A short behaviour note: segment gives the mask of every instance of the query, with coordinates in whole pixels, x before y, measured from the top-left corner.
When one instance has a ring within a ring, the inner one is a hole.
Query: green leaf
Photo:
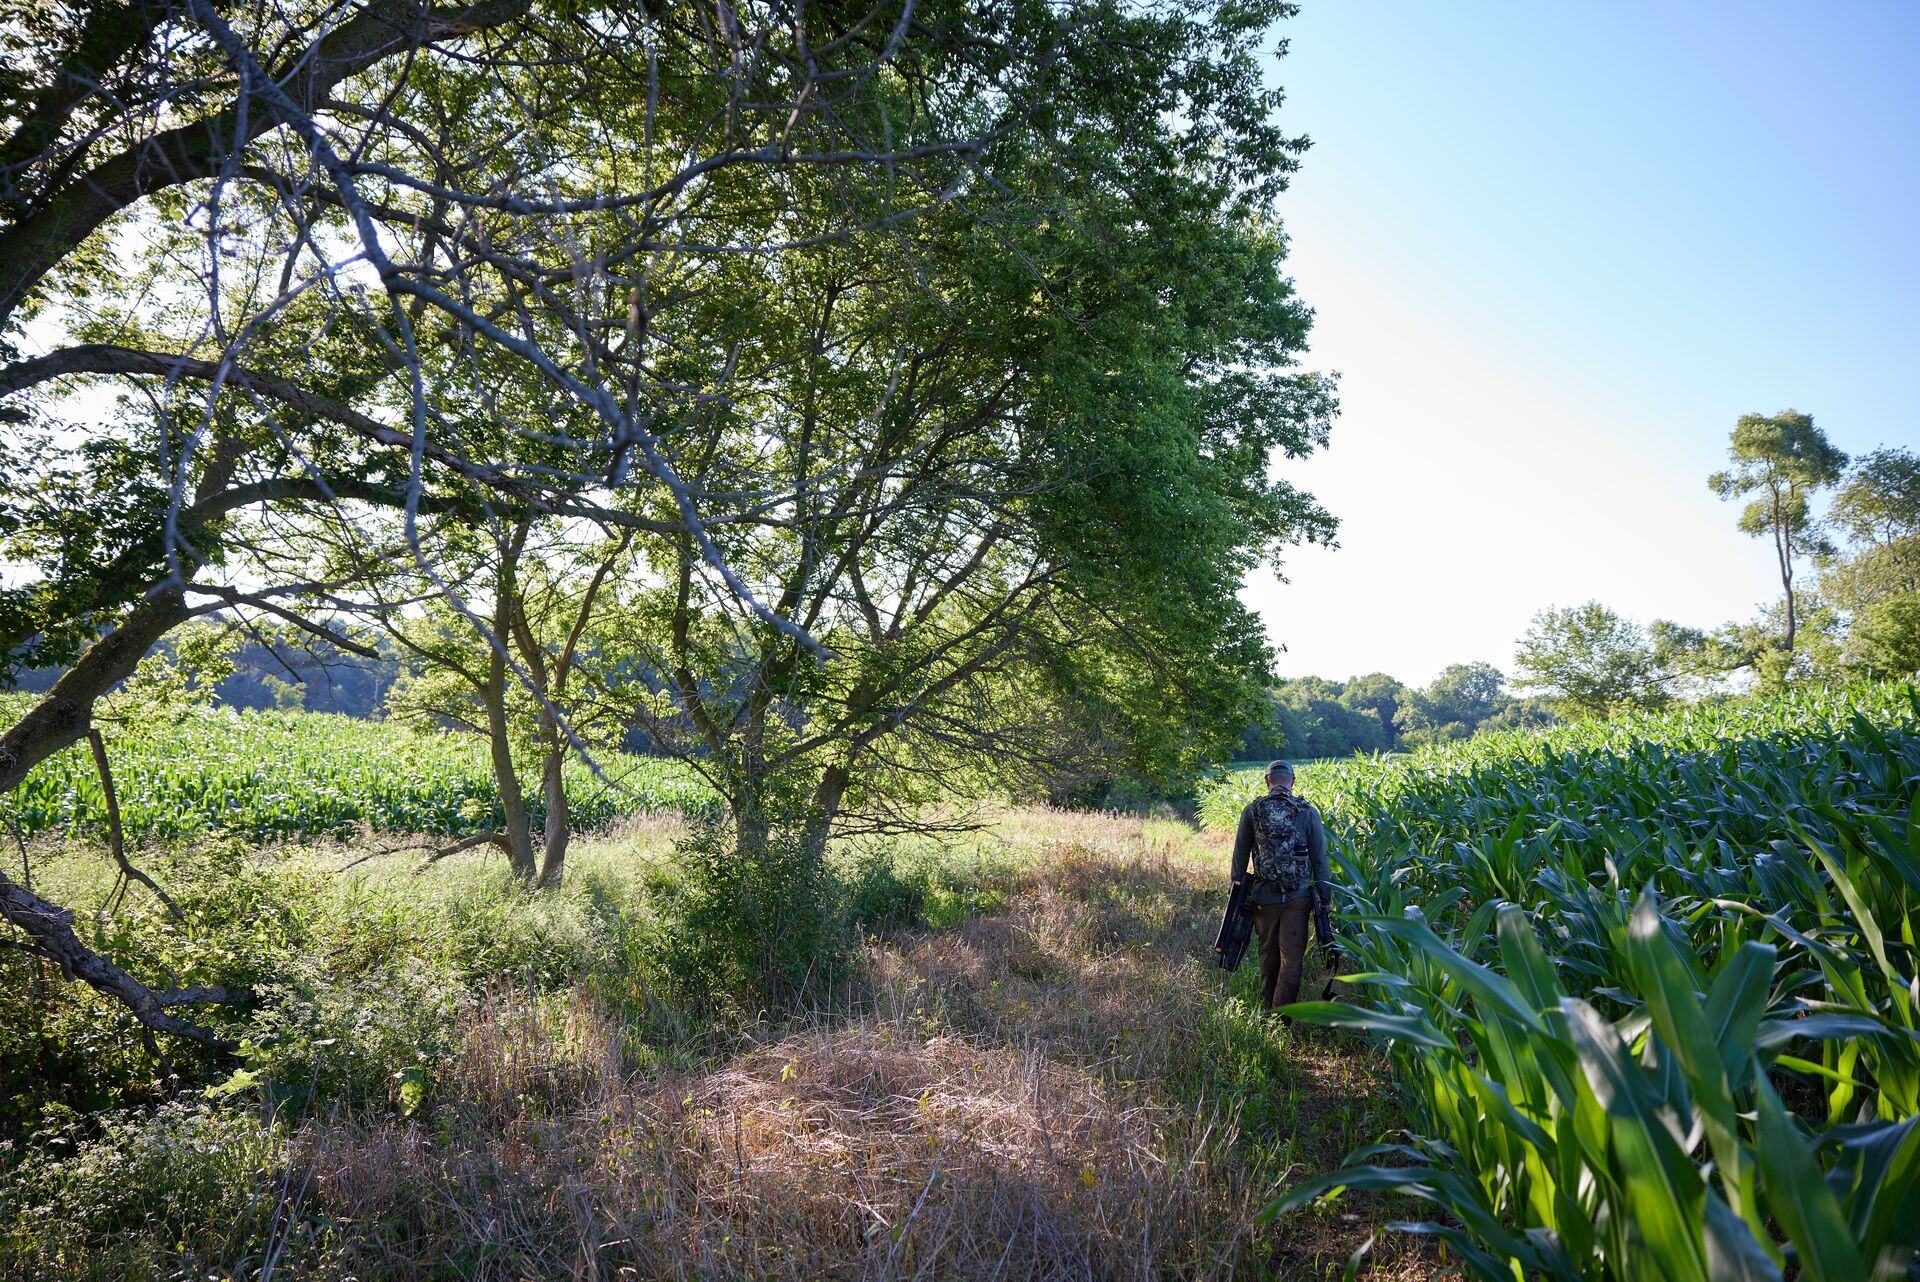
[[[236,1069],[229,1077],[219,1084],[207,1088],[205,1094],[210,1098],[227,1098],[249,1090],[262,1082],[264,1074],[242,1067]]]
[[[1568,997],[1561,1004],[1580,1062],[1595,1096],[1612,1123],[1607,1134],[1627,1190],[1633,1232],[1644,1242],[1668,1282],[1692,1282],[1708,1277],[1702,1237],[1706,1188],[1697,1170],[1673,1138],[1637,1065],[1612,1025],[1583,1000]]]
[[[1797,1249],[1802,1275],[1812,1282],[1857,1282],[1867,1274],[1841,1209],[1827,1185],[1815,1157],[1789,1119],[1763,1070],[1755,1075],[1758,1158],[1763,1177],[1763,1197]]]
[[[1909,1257],[1920,1244],[1920,1116],[1898,1123],[1869,1123],[1862,1126],[1838,1128],[1828,1133],[1829,1141],[1838,1141],[1839,1153],[1827,1178],[1828,1186],[1847,1211],[1850,1236],[1868,1259],[1882,1259],[1890,1252],[1897,1257]]]
[[[1549,1012],[1558,1013],[1558,1004],[1564,993],[1556,974],[1540,945],[1527,913],[1516,905],[1508,904],[1500,910],[1497,929],[1502,959],[1510,978],[1534,1009],[1544,1015]]]
[[[1751,1058],[1751,1043],[1765,1010],[1778,953],[1773,946],[1748,940],[1723,963],[1708,994],[1706,1012],[1707,1024],[1729,1082],[1736,1089],[1742,1084]]]
[[[1706,1205],[1706,1245],[1710,1279],[1714,1282],[1779,1282],[1782,1277],[1780,1266],[1757,1241],[1747,1222],[1737,1215],[1717,1196],[1709,1192]]]
[[[1453,1043],[1442,1036],[1422,1016],[1387,1012],[1335,1002],[1297,1002],[1277,1009],[1279,1013],[1308,1023],[1326,1026],[1359,1028],[1380,1035],[1439,1050],[1458,1050]]]

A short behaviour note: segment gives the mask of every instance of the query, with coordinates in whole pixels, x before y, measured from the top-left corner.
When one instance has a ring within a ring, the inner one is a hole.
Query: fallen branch
[[[128,1006],[144,1029],[164,1032],[220,1050],[234,1051],[234,1044],[210,1031],[185,1022],[167,1013],[168,1006],[222,1004],[234,999],[223,989],[211,987],[154,991],[81,942],[73,929],[74,913],[49,902],[0,873],[0,915],[30,937],[30,947],[16,942],[11,946],[35,953],[55,963],[68,980],[82,982]]]
[[[428,851],[427,856],[415,870],[416,876],[441,859],[484,844],[492,844],[510,852],[510,840],[503,832],[488,832],[468,836],[442,848],[432,848],[424,843],[416,843],[371,849],[351,859],[336,869],[336,873],[343,873],[379,857],[413,851]]]
[[[414,870],[415,875],[420,875],[441,859],[484,844],[493,844],[511,855],[512,847],[510,839],[505,832],[490,832],[473,835],[431,852]]]

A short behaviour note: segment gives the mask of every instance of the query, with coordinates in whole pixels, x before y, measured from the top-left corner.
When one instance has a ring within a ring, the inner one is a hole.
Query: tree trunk
[[[1785,650],[1791,654],[1796,640],[1796,599],[1793,585],[1791,531],[1790,527],[1783,532],[1782,570],[1785,593],[1786,615]]]
[[[501,546],[495,593],[495,606],[489,650],[488,680],[482,697],[486,707],[491,762],[502,809],[510,866],[515,876],[524,882],[534,882],[537,871],[524,795],[512,757],[512,742],[507,712],[508,651],[517,611],[521,609],[517,588],[517,568],[531,524],[522,518],[506,544]]]
[[[756,788],[742,788],[737,796],[728,800],[735,827],[735,854],[741,861],[757,862],[765,856],[771,846],[771,826],[764,799]]]
[[[506,659],[497,646],[490,656],[488,681],[485,696],[492,767],[504,817],[503,829],[508,840],[508,858],[513,872],[521,880],[532,882],[536,875],[536,864],[523,794],[512,757],[511,739],[506,710]]]
[[[119,628],[96,641],[32,708],[0,737],[0,793],[17,788],[31,769],[52,754],[80,741],[90,727],[92,711],[97,700],[132,672],[144,655],[165,633],[190,617],[181,591],[170,588],[143,601]]]
[[[95,702],[130,673],[155,642],[190,615],[180,590],[168,588],[144,600],[121,626],[95,642],[34,706],[0,737],[0,792],[17,788],[37,764],[88,735]],[[83,944],[73,930],[74,913],[37,896],[0,872],[0,918],[26,934],[32,952],[56,963],[69,980],[79,980],[127,1005],[145,1028],[174,1034],[216,1047],[227,1047],[225,1040],[165,1013],[170,1005],[228,1000],[226,994],[213,989],[158,994]]]
[[[1773,525],[1777,557],[1783,584],[1786,610],[1786,625],[1783,650],[1791,654],[1796,640],[1796,604],[1793,586],[1791,528],[1787,512],[1778,489],[1770,489],[1770,513]]]
[[[563,877],[565,857],[571,836],[570,817],[564,785],[563,769],[567,750],[565,744],[560,742],[557,723],[543,726],[545,742],[542,783],[542,791],[545,810],[542,859],[537,885],[544,888],[558,885]],[[543,723],[553,723],[550,714],[543,714]]]
[[[831,835],[832,827],[851,777],[850,764],[834,763],[827,768],[811,799],[807,821],[802,837],[802,848],[810,859],[816,862],[824,859],[826,847]]]

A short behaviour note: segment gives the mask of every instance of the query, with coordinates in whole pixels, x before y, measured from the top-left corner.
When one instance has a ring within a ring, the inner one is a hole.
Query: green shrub
[[[666,910],[650,960],[671,985],[676,1004],[742,1017],[812,994],[829,994],[848,968],[856,940],[842,908],[842,887],[825,861],[804,847],[794,827],[776,824],[761,850],[749,859],[740,855],[730,824],[712,818],[695,822],[675,850],[684,879]]]
[[[249,1113],[181,1102],[87,1119],[57,1111],[29,1140],[25,1154],[0,1183],[0,1276],[124,1279],[163,1275],[185,1277],[224,1276],[247,1254],[270,1240],[288,1151],[279,1129]]]
[[[850,860],[844,871],[844,899],[848,913],[856,924],[870,931],[884,931],[925,925],[933,887],[932,870],[923,862],[908,863],[893,849],[868,847]]]

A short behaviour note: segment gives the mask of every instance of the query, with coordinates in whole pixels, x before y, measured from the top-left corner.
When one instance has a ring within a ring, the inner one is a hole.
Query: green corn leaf
[[[1540,1015],[1520,997],[1518,989],[1510,980],[1462,956],[1437,936],[1426,922],[1415,916],[1397,921],[1382,921],[1378,927],[1380,931],[1412,947],[1458,983],[1480,1003],[1509,1017],[1536,1034],[1544,1036],[1548,1031]]]
[[[1920,1245],[1920,1115],[1899,1123],[1873,1123],[1830,1130],[1825,1141],[1837,1144],[1838,1153],[1827,1179],[1828,1187],[1846,1211],[1850,1236],[1866,1258],[1876,1261],[1875,1277],[1884,1276],[1886,1256],[1904,1262]]]
[[[1742,944],[1722,966],[1707,996],[1706,1021],[1731,1086],[1736,1089],[1743,1085],[1747,1068],[1751,1061],[1751,1044],[1765,1011],[1777,957],[1776,948],[1750,940]]]
[[[1382,1011],[1336,1002],[1302,1002],[1277,1008],[1280,1013],[1311,1024],[1362,1029],[1373,1033],[1437,1050],[1455,1051],[1458,1047],[1437,1032],[1429,1022],[1420,1016]]]
[[[1674,1140],[1641,1073],[1613,1026],[1587,1003],[1571,996],[1561,1003],[1580,1062],[1594,1096],[1610,1120],[1607,1138],[1614,1150],[1627,1195],[1627,1206],[1613,1211],[1631,1216],[1632,1231],[1670,1282],[1691,1282],[1707,1278],[1703,1224],[1706,1189],[1690,1159]]]
[[[1753,1176],[1740,1135],[1737,1110],[1711,1020],[1692,987],[1692,983],[1665,930],[1651,891],[1642,894],[1634,909],[1628,937],[1628,961],[1658,1033],[1684,1075],[1693,1103],[1700,1109],[1728,1203],[1764,1242],[1765,1226],[1753,1199]]]
[[[1715,1282],[1780,1282],[1782,1275],[1780,1266],[1756,1238],[1748,1223],[1710,1192],[1706,1204],[1706,1245],[1710,1278]]]
[[[1565,995],[1557,976],[1540,945],[1525,910],[1509,903],[1501,908],[1498,919],[1498,933],[1502,960],[1512,981],[1535,1010],[1545,1016],[1549,1011],[1558,1014],[1559,1000]]]
[[[1763,1070],[1755,1074],[1758,1161],[1762,1172],[1764,1201],[1785,1229],[1798,1254],[1802,1275],[1812,1282],[1856,1282],[1867,1273],[1839,1205],[1827,1185],[1815,1157],[1789,1119]]]
[[[1753,1045],[1763,1056],[1798,1039],[1845,1040],[1858,1037],[1911,1036],[1907,1030],[1896,1028],[1873,1016],[1855,1012],[1814,1012],[1797,1018],[1761,1021],[1754,1036]]]
[[[1826,869],[1851,912],[1853,921],[1881,970],[1891,981],[1898,982],[1899,977],[1889,962],[1882,933],[1871,911],[1843,866],[1843,861],[1821,842],[1795,824],[1795,829],[1802,841]]]

